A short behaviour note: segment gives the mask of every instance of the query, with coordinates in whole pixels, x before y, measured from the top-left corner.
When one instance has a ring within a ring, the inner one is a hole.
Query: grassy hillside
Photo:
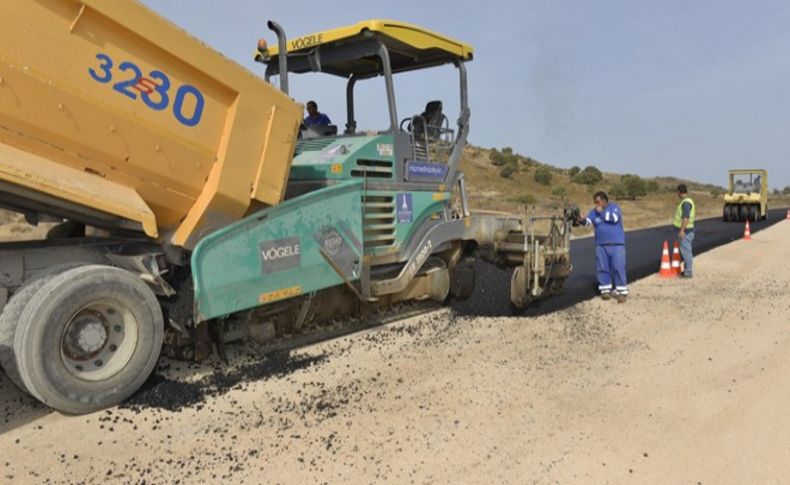
[[[491,150],[468,145],[464,152],[461,165],[470,195],[470,205],[474,208],[512,212],[545,213],[561,209],[565,204],[572,203],[579,205],[585,213],[592,207],[592,196],[599,189],[611,194],[613,186],[619,183],[623,175],[603,172],[603,181],[592,185],[573,182],[568,169],[558,168],[527,157],[518,156],[518,170],[506,178],[501,175],[502,167],[494,164],[491,159]],[[654,187],[659,189],[636,199],[618,198],[610,194],[610,200],[615,200],[623,207],[626,229],[646,227],[671,223],[678,200],[675,189],[679,183],[686,183],[697,205],[698,218],[721,216],[723,203],[721,196],[710,195],[717,186],[687,181],[672,177],[657,177],[644,180],[655,182]],[[535,181],[535,174],[541,167],[552,175],[548,186]],[[790,206],[790,197],[770,197],[769,206]],[[563,191],[565,196],[555,195]]]
[[[592,194],[600,189],[611,193],[611,188],[621,181],[622,175],[604,172],[602,181],[590,185],[573,182],[569,169],[558,168],[527,157],[514,154],[516,170],[507,177],[502,176],[502,166],[495,165],[491,159],[491,150],[468,145],[463,154],[461,168],[464,172],[470,197],[470,204],[473,209],[535,214],[555,213],[569,203],[578,204],[584,212],[592,208]],[[653,190],[645,196],[634,199],[622,199],[612,196],[623,208],[626,229],[631,229],[671,223],[678,200],[674,189],[680,182],[686,182],[697,205],[698,217],[717,217],[721,215],[723,203],[721,197],[713,197],[710,192],[717,187],[709,184],[701,184],[672,177],[659,177],[646,180],[653,181]],[[0,241],[42,238],[52,224],[41,224],[37,227],[28,225],[22,215],[0,210]],[[769,206],[790,206],[790,196],[770,197]],[[545,185],[537,182],[534,175],[538,171],[550,174],[550,181]],[[586,230],[575,230],[576,235],[584,235]]]

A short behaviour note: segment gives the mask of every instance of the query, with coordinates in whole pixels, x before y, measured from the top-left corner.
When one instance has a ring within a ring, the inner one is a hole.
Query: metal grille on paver
[[[393,178],[393,165],[392,161],[380,160],[357,160],[356,164],[359,168],[350,170],[353,177],[382,178],[390,179]]]
[[[364,236],[364,248],[377,248],[395,245],[395,210],[393,196],[363,196],[362,200],[363,204],[364,216],[363,226]]]
[[[335,141],[332,137],[331,139],[305,140],[297,142],[295,150],[295,156],[308,151],[321,151]]]

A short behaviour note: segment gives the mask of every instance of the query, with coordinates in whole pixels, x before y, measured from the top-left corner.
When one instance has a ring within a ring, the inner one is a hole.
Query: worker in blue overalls
[[[620,303],[624,303],[628,295],[628,289],[626,281],[626,257],[622,210],[617,204],[609,202],[607,194],[603,192],[596,192],[593,199],[595,206],[588,214],[582,225],[594,227],[596,250],[597,275],[600,294],[605,301],[614,297]]]

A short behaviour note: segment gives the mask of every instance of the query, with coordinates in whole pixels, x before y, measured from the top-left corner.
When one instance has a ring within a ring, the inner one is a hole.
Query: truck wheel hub
[[[100,321],[90,321],[83,325],[79,332],[78,340],[79,348],[87,353],[93,353],[102,348],[106,342],[107,338],[107,331]]]
[[[104,347],[108,339],[108,323],[103,314],[93,309],[85,308],[75,315],[66,327],[64,342],[64,352],[71,358],[77,360],[84,360],[89,359]]]
[[[129,308],[117,302],[107,300],[93,302],[76,313],[66,325],[61,342],[61,353],[63,362],[70,373],[81,379],[91,381],[99,381],[110,377],[124,368],[131,358],[137,345],[138,333],[137,321]]]

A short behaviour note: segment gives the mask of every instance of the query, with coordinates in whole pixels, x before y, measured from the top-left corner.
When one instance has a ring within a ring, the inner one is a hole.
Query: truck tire
[[[725,204],[723,207],[723,222],[728,222],[731,216],[730,211],[731,206],[729,204]]]
[[[64,413],[77,414],[90,412],[117,404],[133,394],[146,380],[156,364],[161,350],[164,328],[162,312],[154,293],[140,278],[125,270],[101,265],[88,265],[68,270],[48,279],[30,299],[20,316],[14,340],[14,350],[20,378],[29,393],[47,405]]]
[[[741,222],[746,222],[748,217],[748,205],[744,204],[738,206],[738,221]]]
[[[30,299],[46,281],[43,279],[37,279],[16,292],[4,308],[2,314],[0,314],[0,365],[8,378],[17,388],[26,393],[28,392],[20,378],[13,349],[16,326],[20,316],[27,303]]]
[[[748,208],[748,220],[751,222],[757,222],[758,218],[758,206],[756,205],[749,205]]]
[[[14,338],[18,322],[22,312],[32,297],[50,278],[63,271],[73,268],[77,264],[65,264],[56,266],[43,273],[39,274],[27,281],[16,291],[0,313],[0,365],[11,382],[23,392],[28,393],[19,375],[14,352]]]

